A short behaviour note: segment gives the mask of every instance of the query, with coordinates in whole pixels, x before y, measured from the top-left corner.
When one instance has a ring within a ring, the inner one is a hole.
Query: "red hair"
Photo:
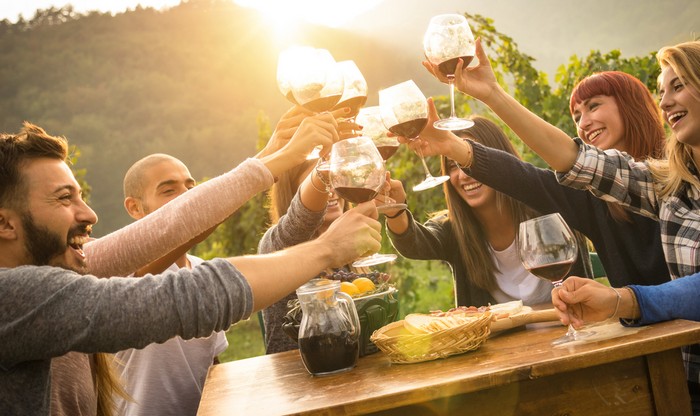
[[[575,106],[586,100],[599,95],[609,96],[615,98],[624,126],[623,140],[626,145],[628,153],[636,159],[657,158],[661,156],[665,142],[665,131],[660,110],[646,86],[636,77],[620,71],[605,71],[590,75],[579,82],[573,89],[570,100],[570,111],[573,116]]]

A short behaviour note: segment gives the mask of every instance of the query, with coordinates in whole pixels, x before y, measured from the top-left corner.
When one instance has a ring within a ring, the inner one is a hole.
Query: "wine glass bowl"
[[[349,138],[335,143],[332,148],[330,159],[330,181],[335,193],[340,197],[355,204],[369,201],[375,198],[385,182],[386,173],[383,160],[376,147],[370,138],[363,136]],[[353,263],[353,267],[365,267],[392,261],[398,257],[394,254],[375,254],[359,259]]]
[[[343,92],[343,76],[340,69],[330,53],[324,49],[318,49],[307,46],[292,46],[279,53],[276,78],[279,90],[289,101],[314,112],[322,112],[332,109],[339,101]],[[317,147],[307,156],[308,160],[320,158],[321,147]]]
[[[385,126],[391,133],[405,137],[410,140],[415,140],[426,126],[428,119],[428,105],[425,97],[413,80],[409,80],[379,91],[379,104],[381,117]],[[413,187],[413,191],[420,191],[431,188],[449,180],[449,176],[432,177],[422,153],[418,151],[425,175],[424,181]]]
[[[396,153],[400,144],[395,136],[389,136],[389,132],[383,124],[379,105],[360,109],[355,121],[364,128],[362,132],[364,136],[370,137],[380,154],[386,166],[386,161]],[[384,197],[385,203],[381,205],[377,206],[378,211],[383,213],[389,211],[398,210],[407,208],[406,203],[388,203],[389,197],[385,192]]]
[[[296,64],[298,69],[292,73],[289,81],[294,99],[302,106],[313,112],[322,112],[330,110],[338,103],[343,94],[344,82],[342,73],[329,51],[322,49],[303,50],[299,57],[302,61]]]
[[[293,96],[292,91],[291,80],[297,76],[296,73],[302,70],[304,57],[313,53],[313,48],[308,46],[300,46],[294,45],[284,50],[279,54],[278,59],[276,78],[278,87],[283,96],[295,105],[299,104]]]
[[[375,197],[385,182],[385,170],[382,158],[370,138],[362,136],[342,140],[334,144],[331,151],[330,164],[330,180],[336,194],[342,198],[356,204],[369,201]]]
[[[352,110],[345,118],[352,119],[356,117],[360,110],[365,104],[367,100],[367,83],[364,77],[354,61],[347,60],[336,63],[343,77],[343,82],[344,86],[343,93],[339,101],[332,109],[339,109],[344,107],[348,107]]]
[[[473,34],[465,17],[458,14],[443,14],[432,17],[423,38],[424,53],[429,62],[438,66],[438,70],[447,78],[450,89],[450,96],[451,114],[449,118],[439,120],[434,123],[435,128],[447,130],[461,130],[473,126],[473,121],[467,119],[457,118],[454,101],[454,80],[456,67],[460,58],[464,61],[465,66],[469,64],[475,55],[475,43]]]
[[[556,287],[560,286],[563,280],[568,274],[578,255],[578,246],[576,238],[559,213],[553,213],[524,221],[520,223],[518,237],[518,252],[523,266],[535,276],[548,280]],[[566,335],[553,341],[554,345],[574,341],[592,335],[591,331],[577,331],[570,325]]]

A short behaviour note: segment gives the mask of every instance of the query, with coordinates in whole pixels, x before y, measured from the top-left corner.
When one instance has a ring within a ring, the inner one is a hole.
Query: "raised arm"
[[[566,133],[545,121],[520,104],[512,97],[497,83],[491,64],[482,47],[481,40],[477,38],[476,45],[476,56],[478,60],[478,65],[465,68],[462,60],[458,63],[455,75],[455,86],[461,91],[485,103],[534,151],[558,172],[567,172],[574,164],[578,151],[578,147]],[[424,65],[434,75],[445,82],[443,76],[438,76],[437,66],[424,61]]]
[[[328,152],[333,143],[338,140],[337,123],[330,113],[305,118],[290,141],[279,150],[260,159],[248,159],[230,172],[200,184],[159,209],[157,214],[148,216],[106,236],[88,243],[85,247],[90,273],[100,277],[125,276],[176,249],[227,218],[252,196],[268,188],[279,174],[304,161],[309,152],[317,145],[323,146],[323,152]]]

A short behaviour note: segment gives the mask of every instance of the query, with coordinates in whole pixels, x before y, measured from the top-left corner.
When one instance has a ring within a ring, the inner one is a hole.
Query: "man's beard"
[[[52,232],[46,227],[37,224],[29,212],[22,215],[22,224],[26,235],[25,242],[25,248],[32,261],[31,264],[40,266],[47,265],[56,266],[82,273],[86,273],[86,268],[84,265],[77,268],[64,263],[56,264],[50,261],[64,254],[68,248],[66,240]]]

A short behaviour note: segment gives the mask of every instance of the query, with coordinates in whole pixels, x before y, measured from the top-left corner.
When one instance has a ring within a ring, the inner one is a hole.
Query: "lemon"
[[[354,284],[349,282],[341,282],[341,285],[340,290],[345,293],[351,296],[354,296],[360,293],[360,289]]]
[[[352,284],[356,286],[359,289],[360,293],[363,293],[375,290],[376,288],[375,283],[374,285],[373,281],[368,278],[364,277],[360,277],[352,281]]]

